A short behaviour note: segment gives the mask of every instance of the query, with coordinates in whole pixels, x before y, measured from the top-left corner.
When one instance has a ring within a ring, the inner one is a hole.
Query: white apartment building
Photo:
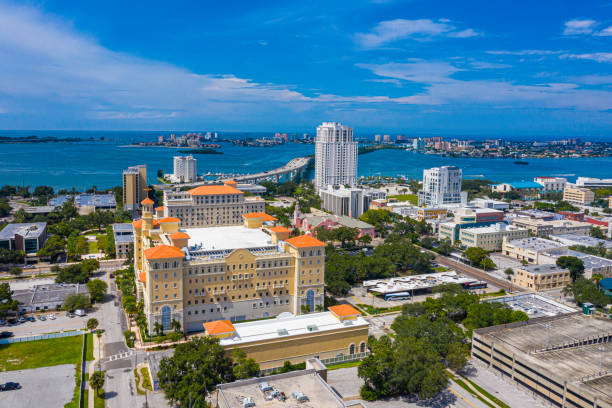
[[[535,177],[534,182],[542,185],[545,192],[559,192],[563,191],[567,183],[567,179],[562,177]]]
[[[577,182],[576,180],[576,185],[580,187],[612,187],[612,179],[601,179],[589,177],[578,177]]]
[[[459,238],[462,244],[467,247],[479,247],[487,251],[500,251],[502,248],[503,239],[512,240],[523,238],[527,238],[529,235],[529,230],[502,223],[498,223],[490,226],[460,229],[460,233]]]
[[[173,173],[174,179],[178,182],[192,182],[197,179],[196,160],[192,155],[187,156],[174,156],[174,162]]]
[[[372,201],[376,199],[386,199],[386,193],[382,190],[354,188],[347,188],[343,186],[333,186],[329,185],[325,188],[318,190],[322,200],[323,209],[336,215],[343,216],[358,217],[368,210]]]
[[[355,186],[357,175],[357,147],[358,143],[353,139],[353,129],[336,122],[323,122],[317,129],[317,134],[315,142],[315,187],[319,190],[329,185],[344,185]]]
[[[445,166],[441,167],[436,167],[423,170],[423,188],[418,193],[418,205],[427,207],[432,206],[441,206],[450,204],[467,203],[467,193],[461,193],[462,174],[462,170],[455,166]]]

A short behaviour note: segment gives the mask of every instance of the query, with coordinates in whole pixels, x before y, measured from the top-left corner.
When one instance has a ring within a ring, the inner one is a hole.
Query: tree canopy
[[[582,260],[576,257],[572,256],[562,256],[556,259],[556,265],[561,268],[569,269],[572,282],[574,282],[584,274],[584,265]]]

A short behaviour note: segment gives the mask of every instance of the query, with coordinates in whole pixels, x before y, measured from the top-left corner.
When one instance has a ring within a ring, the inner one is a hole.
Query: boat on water
[[[530,164],[526,161],[514,161],[514,164],[521,165],[527,165]]]

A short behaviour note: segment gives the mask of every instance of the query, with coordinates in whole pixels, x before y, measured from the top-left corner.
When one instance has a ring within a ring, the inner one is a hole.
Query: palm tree
[[[96,390],[96,394],[99,398],[99,390],[104,386],[105,380],[105,376],[104,372],[100,371],[95,371],[92,375],[89,380],[90,386]]]
[[[87,321],[86,325],[87,329],[91,331],[92,331],[97,328],[99,323],[97,319],[93,318],[91,318]]]
[[[155,322],[154,326],[154,330],[157,335],[162,335],[163,333],[163,325],[161,323],[157,322]]]
[[[170,327],[171,325],[171,329],[177,332],[179,332],[181,329],[181,323],[174,319],[172,319],[171,322]]]
[[[102,334],[102,330],[98,329],[97,331],[96,329],[96,335],[98,339],[98,343],[99,355],[98,359],[99,367],[99,371],[100,369],[100,362],[101,358],[100,353],[101,352],[100,341]]]

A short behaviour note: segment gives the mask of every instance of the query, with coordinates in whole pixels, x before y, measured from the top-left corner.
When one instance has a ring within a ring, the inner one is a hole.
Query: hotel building
[[[563,191],[563,200],[567,202],[585,205],[592,203],[595,199],[595,195],[594,192],[587,188],[583,188],[572,185],[567,185]]]
[[[459,204],[467,202],[467,193],[461,193],[462,175],[462,170],[455,166],[444,166],[423,170],[423,189],[418,191],[418,205],[422,207],[441,206],[451,204]]]
[[[357,142],[353,138],[353,129],[336,122],[323,122],[317,129],[317,135],[315,141],[315,186],[317,190],[324,188],[329,185],[342,185],[355,186],[357,175]]]
[[[192,155],[187,156],[175,156],[173,159],[173,178],[178,182],[194,182],[197,178],[197,169],[196,164],[197,162]]]
[[[142,201],[143,211],[142,219],[134,222],[134,263],[138,281],[138,297],[143,299],[150,333],[157,322],[169,329],[171,320],[177,320],[186,332],[203,330],[203,323],[218,320],[240,321],[275,316],[286,311],[298,315],[308,311],[322,310],[324,293],[325,244],[309,235],[289,238],[289,229],[274,225],[275,218],[263,213],[250,213],[241,215],[244,224],[209,227],[181,227],[182,222],[176,217],[153,218],[153,202],[149,199]]]
[[[181,226],[185,228],[231,225],[240,225],[243,221],[242,215],[246,213],[265,211],[265,201],[259,197],[244,197],[243,192],[237,189],[235,181],[229,180],[223,185],[203,185],[187,191],[164,191],[163,217],[175,217],[181,219]]]
[[[133,166],[123,171],[123,209],[127,211],[136,211],[139,207],[139,203],[147,197],[146,191],[147,185],[147,178],[146,165],[136,165],[138,166]]]

